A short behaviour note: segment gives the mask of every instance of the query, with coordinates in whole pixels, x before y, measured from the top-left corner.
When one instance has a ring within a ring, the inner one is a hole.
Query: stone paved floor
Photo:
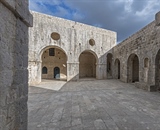
[[[66,83],[63,81],[58,82],[56,81],[44,82],[37,86],[29,87],[29,101],[28,99],[29,114],[28,121],[29,119],[28,130],[160,130],[160,93],[156,92],[149,92],[139,89],[135,88],[133,84],[129,84],[123,83],[117,80],[93,80],[89,81],[85,81],[73,82]]]

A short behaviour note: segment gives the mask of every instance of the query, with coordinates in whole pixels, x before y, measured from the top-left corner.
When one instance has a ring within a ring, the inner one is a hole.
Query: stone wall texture
[[[41,82],[41,77],[42,61],[41,56],[46,49],[54,47],[57,48],[61,49],[66,54],[67,58],[67,80],[78,80],[79,78],[79,58],[81,53],[85,51],[87,51],[94,55],[96,58],[96,78],[99,79],[103,79],[107,78],[106,73],[106,57],[105,53],[109,50],[116,45],[116,33],[112,31],[107,30],[91,26],[76,22],[42,14],[34,12],[32,12],[34,19],[33,24],[33,28],[30,28],[29,33],[29,38],[30,36],[29,43],[29,83],[32,84]],[[59,40],[54,40],[50,37],[53,32],[57,33],[61,36]],[[96,45],[89,44],[89,41],[94,41]]]
[[[0,130],[26,130],[27,128],[27,111],[28,89],[28,73],[27,69],[28,65],[28,26],[32,26],[32,17],[28,9],[28,0],[0,0]]]
[[[112,62],[113,70],[113,78],[117,78],[117,73],[116,69],[117,69],[115,62],[117,58],[120,62],[120,80],[126,82],[132,82],[132,78],[137,68],[133,68],[135,62],[139,68],[138,72],[139,80],[135,83],[137,87],[139,87],[147,90],[152,91],[159,88],[160,87],[156,85],[156,79],[158,83],[160,81],[159,74],[160,76],[159,69],[159,62],[156,62],[156,58],[158,54],[160,47],[160,13],[159,11],[156,15],[155,20],[143,28],[139,31],[120,43],[116,46],[114,47],[108,52],[106,53],[111,53],[113,56]],[[137,63],[133,60],[135,56],[138,56],[138,60]]]

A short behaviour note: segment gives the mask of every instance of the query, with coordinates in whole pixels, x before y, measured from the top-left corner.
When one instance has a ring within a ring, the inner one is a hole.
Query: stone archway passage
[[[116,73],[115,71],[115,77],[116,79],[120,79],[120,61],[121,60],[117,59],[115,61],[115,69]]]
[[[83,51],[85,52],[82,52],[79,58],[79,64],[80,62],[79,67],[79,77],[81,78],[92,77],[96,78],[96,58],[92,53],[88,51]]]
[[[127,72],[128,82],[135,82],[139,81],[139,60],[137,55],[135,54],[131,54],[128,59],[127,68]]]
[[[155,85],[158,91],[160,91],[160,50],[159,50],[156,56],[155,63]]]
[[[55,47],[51,47],[49,48],[48,46],[48,48],[44,50],[41,58],[42,60],[42,69],[45,66],[48,70],[46,74],[42,73],[42,79],[61,79],[66,80],[67,78],[67,57],[63,50]]]

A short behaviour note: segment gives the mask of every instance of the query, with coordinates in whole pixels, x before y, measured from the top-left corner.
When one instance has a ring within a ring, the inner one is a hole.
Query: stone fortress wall
[[[0,129],[21,130],[27,130],[27,111],[28,89],[28,69],[29,71],[29,83],[37,83],[41,81],[41,78],[53,78],[55,72],[60,71],[60,77],[65,78],[68,80],[77,80],[82,77],[94,77],[98,79],[113,78],[117,78],[124,82],[135,83],[136,86],[150,91],[155,91],[160,90],[160,11],[156,15],[155,20],[148,25],[116,46],[116,33],[111,31],[98,28],[79,23],[34,12],[32,12],[34,19],[34,27],[28,31],[28,27],[32,26],[32,16],[28,9],[28,0],[11,0],[1,0],[0,3],[0,67]],[[46,73],[47,71],[52,72],[54,73]],[[28,48],[28,41],[29,43],[29,51]],[[42,68],[44,73],[42,75]],[[60,70],[56,69],[59,67]]]
[[[27,71],[28,63],[28,27],[32,25],[32,17],[28,9],[28,0],[0,0],[0,130],[27,130],[27,115],[28,111],[27,107],[28,93],[28,69]]]
[[[155,20],[143,28],[139,31],[120,43],[116,46],[111,49],[108,53],[112,54],[113,58],[112,60],[113,72],[113,78],[117,78],[118,73],[117,68],[118,70],[118,66],[115,64],[117,59],[120,63],[120,80],[121,80],[125,82],[134,82],[137,87],[152,91],[159,89],[160,87],[159,83],[160,79],[160,73],[159,66],[160,64],[158,60],[159,60],[160,46],[160,12],[158,12],[155,17]],[[134,77],[137,77],[137,79],[135,78],[136,82],[134,81]]]
[[[48,73],[44,75],[42,72],[42,68],[47,66],[43,66],[46,59],[43,60],[42,56],[45,51],[49,51],[50,48],[60,49],[64,53],[67,60],[64,66],[67,68],[62,68],[67,72],[66,75],[67,81],[73,80],[77,80],[81,77],[95,77],[98,79],[106,79],[106,57],[105,53],[109,50],[116,45],[116,34],[115,32],[87,25],[68,20],[34,12],[32,12],[34,18],[33,27],[34,28],[30,28],[29,35],[30,38],[29,43],[29,83],[32,84],[41,82],[41,77],[47,76],[48,77],[54,77],[54,71],[54,66],[50,65],[53,64],[54,57],[56,61],[58,57],[57,52],[52,58],[53,60],[49,60],[49,57],[48,60],[49,67],[52,72],[52,75]],[[85,56],[88,59],[93,57],[96,59],[92,62],[85,60]],[[80,74],[79,73],[79,69],[82,70]],[[58,67],[62,70],[60,66],[56,66]],[[61,58],[59,55],[59,61]],[[81,58],[81,64],[79,62]],[[90,64],[87,66],[88,62]],[[88,73],[85,71],[87,69]],[[61,76],[61,71],[60,74]]]
[[[116,33],[111,31],[98,28],[75,22],[67,20],[33,12],[32,13],[34,17],[34,27],[28,31],[28,27],[32,26],[32,16],[28,9],[28,0],[1,0],[0,3],[0,67],[0,129],[9,130],[27,130],[27,111],[28,89],[28,69],[29,71],[29,83],[37,83],[41,81],[41,78],[51,78],[53,77],[57,67],[61,70],[59,78],[64,77],[68,80],[77,80],[82,77],[94,77],[98,79],[113,78],[117,78],[124,82],[135,82],[135,86],[152,91],[160,90],[160,12],[157,13],[154,21],[142,29],[125,40],[116,46]],[[28,37],[29,39],[29,56],[28,53]],[[47,71],[51,72],[55,69],[53,73],[46,74]],[[44,72],[42,75],[42,68]]]
[[[67,81],[73,80],[77,80],[80,78],[89,77],[93,77],[97,79],[107,79],[114,78],[119,79],[124,82],[133,83],[138,87],[145,89],[149,91],[154,91],[159,89],[160,73],[159,67],[160,39],[160,12],[156,13],[155,20],[143,28],[139,31],[123,41],[117,45],[115,43],[116,37],[116,33],[111,31],[106,30],[71,21],[42,14],[34,12],[32,12],[34,19],[34,27],[30,29],[29,62],[29,83],[32,84],[36,83],[41,82],[41,78],[50,77],[50,78],[54,77],[54,67],[50,64],[54,64],[53,60],[49,60],[45,62],[41,56],[48,49],[52,47],[56,48],[61,50],[63,54],[66,54],[66,64],[64,61],[63,63],[66,67],[62,66],[62,62],[60,69],[64,71]],[[42,74],[42,69],[46,63],[49,63],[50,70],[48,74]],[[58,35],[52,36],[53,32],[58,33],[59,39],[57,40],[53,39]],[[58,59],[59,56],[53,56]]]

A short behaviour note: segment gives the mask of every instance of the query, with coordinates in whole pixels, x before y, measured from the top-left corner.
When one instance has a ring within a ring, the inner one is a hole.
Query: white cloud
[[[131,7],[134,0],[118,0],[115,2],[122,3],[124,4],[124,8],[126,12],[131,12],[132,11],[132,7]]]
[[[149,16],[154,14],[156,10],[157,12],[158,10],[159,9],[155,8],[159,6],[160,8],[160,4],[159,0],[149,0],[146,2],[148,2],[146,6],[140,11],[136,11],[136,15],[140,17],[145,17],[143,16],[148,17],[149,17]]]

